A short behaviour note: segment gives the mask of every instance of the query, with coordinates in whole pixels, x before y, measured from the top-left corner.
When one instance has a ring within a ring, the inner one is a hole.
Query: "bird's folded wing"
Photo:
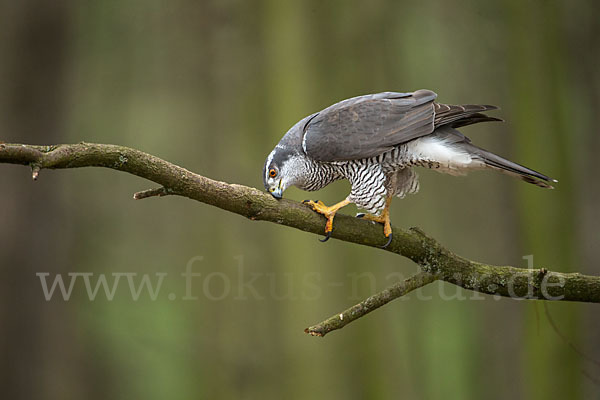
[[[315,160],[328,162],[361,159],[375,156],[391,149],[395,146],[433,132],[435,115],[433,102],[437,95],[430,90],[419,90],[412,93],[403,93],[387,92],[351,98],[335,104],[318,113],[306,123],[304,129],[303,148],[307,155]]]

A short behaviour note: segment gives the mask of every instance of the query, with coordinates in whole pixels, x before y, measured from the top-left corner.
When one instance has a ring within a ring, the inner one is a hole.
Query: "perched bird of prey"
[[[327,217],[324,242],[331,236],[335,212],[352,202],[369,213],[356,215],[382,224],[387,241],[385,248],[392,240],[389,210],[392,198],[418,192],[419,187],[418,178],[412,167],[421,166],[452,175],[462,175],[471,170],[488,168],[498,170],[544,188],[553,188],[548,182],[556,181],[538,172],[505,159],[472,144],[457,128],[481,122],[503,121],[483,113],[498,108],[490,105],[448,105],[435,102],[437,94],[429,90],[418,90],[411,93],[385,92],[346,99],[300,120],[287,132],[266,159],[263,172],[264,187],[276,198],[281,198],[285,189],[292,185],[307,191],[318,190],[339,179],[348,179],[352,185],[351,192],[343,201],[329,207],[318,201],[305,201],[313,210]]]

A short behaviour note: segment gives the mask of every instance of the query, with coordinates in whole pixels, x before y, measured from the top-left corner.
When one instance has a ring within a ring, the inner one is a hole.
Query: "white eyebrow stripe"
[[[276,145],[276,147],[269,155],[266,162],[265,175],[265,179],[268,180],[269,176],[269,167],[271,163],[274,156],[275,150],[277,147]]]
[[[305,154],[307,154],[306,145],[306,136],[305,134],[302,140],[302,148]]]

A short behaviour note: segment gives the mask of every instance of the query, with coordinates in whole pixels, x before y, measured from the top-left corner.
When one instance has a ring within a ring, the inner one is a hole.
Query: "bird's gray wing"
[[[319,161],[340,161],[367,158],[375,156],[391,149],[397,145],[433,132],[435,115],[433,102],[437,95],[430,90],[419,90],[412,93],[403,93],[387,92],[351,98],[335,104],[316,114],[304,125],[303,148],[308,156]]]

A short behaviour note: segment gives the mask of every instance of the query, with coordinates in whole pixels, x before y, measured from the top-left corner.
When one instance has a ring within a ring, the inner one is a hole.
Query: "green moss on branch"
[[[0,163],[21,164],[31,166],[35,180],[42,169],[56,169],[90,167],[103,167],[125,172],[150,180],[162,187],[139,193],[140,198],[167,194],[184,196],[246,217],[252,220],[267,221],[322,235],[325,220],[306,206],[286,199],[277,201],[265,192],[245,186],[212,180],[144,152],[122,146],[87,143],[44,146],[16,144],[0,144]],[[322,335],[339,328],[397,297],[437,279],[471,290],[487,294],[509,297],[600,303],[600,277],[554,272],[543,269],[524,269],[507,266],[494,266],[468,260],[454,254],[416,227],[406,231],[394,226],[394,237],[391,243],[385,250],[404,256],[419,264],[423,272],[405,281],[372,296],[363,302],[319,324],[311,333]],[[363,220],[341,214],[336,217],[332,238],[367,246],[380,247],[385,241],[379,226]],[[333,322],[340,314],[344,317],[343,323]]]

